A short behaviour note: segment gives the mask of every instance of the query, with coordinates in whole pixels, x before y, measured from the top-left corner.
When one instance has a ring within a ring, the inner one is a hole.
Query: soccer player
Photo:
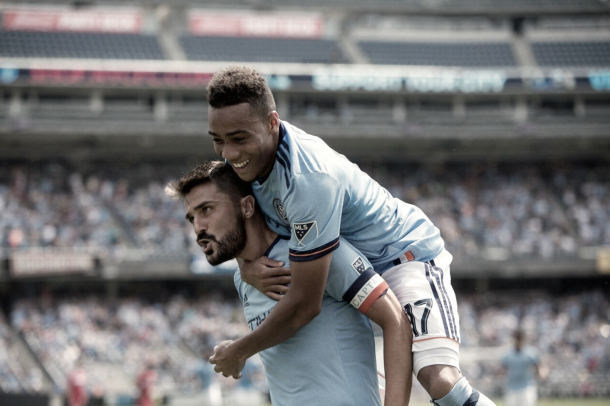
[[[216,369],[236,376],[248,356],[286,340],[317,315],[321,297],[334,251],[340,246],[340,236],[346,239],[369,260],[376,272],[383,276],[400,302],[411,321],[413,338],[413,372],[437,405],[494,405],[489,399],[472,388],[459,369],[459,319],[449,269],[453,257],[446,251],[439,231],[418,207],[398,200],[349,160],[326,145],[320,138],[310,135],[279,118],[271,91],[260,73],[248,67],[230,67],[216,73],[208,85],[208,111],[209,131],[216,152],[230,163],[241,179],[252,183],[253,192],[267,218],[268,224],[278,233],[289,238],[291,285],[262,327],[243,339],[221,348],[215,353]],[[242,268],[242,279],[265,292],[269,289],[259,283],[278,271],[272,268],[268,273],[259,264],[274,264],[266,260]]]
[[[502,358],[502,365],[507,374],[504,398],[506,406],[536,406],[538,396],[537,391],[537,377],[541,376],[539,367],[540,361],[539,353],[534,347],[524,347],[524,333],[520,330],[516,330],[513,335],[514,343],[514,348]]]
[[[403,405],[408,404],[412,375],[403,373],[412,361],[411,354],[404,351],[410,340],[409,323],[397,300],[384,281],[349,243],[343,241],[333,257],[319,315],[290,338],[282,343],[260,352],[274,405],[380,405],[376,372],[373,333],[364,313],[383,329],[385,364],[393,367],[397,373],[387,381],[385,405]],[[187,219],[192,223],[198,242],[211,265],[216,265],[236,257],[244,261],[254,260],[263,255],[286,261],[288,256],[288,240],[270,229],[252,194],[251,185],[238,177],[227,163],[217,161],[201,164],[177,181],[167,186],[167,195],[183,198]],[[235,274],[235,284],[244,307],[245,316],[251,332],[263,327],[277,302],[242,281],[238,270]],[[220,343],[218,347],[232,345],[229,341]],[[396,381],[400,375],[404,380]]]

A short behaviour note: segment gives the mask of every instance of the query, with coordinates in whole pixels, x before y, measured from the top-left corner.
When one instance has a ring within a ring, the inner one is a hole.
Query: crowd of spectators
[[[65,164],[51,162],[42,164],[3,164],[0,173],[0,240],[3,247],[18,249],[43,247],[59,249],[69,247],[73,249],[111,250],[125,241],[121,237],[121,229],[113,217],[109,209],[97,195],[89,192],[80,173],[69,170]]]
[[[35,393],[43,390],[42,370],[35,366],[28,368],[21,362],[20,352],[18,346],[18,341],[10,327],[6,322],[4,315],[0,312],[0,393],[22,392]]]
[[[89,390],[103,386],[106,392],[126,392],[132,396],[135,390],[134,378],[151,361],[158,374],[157,393],[192,393],[201,389],[200,369],[216,344],[222,340],[234,339],[248,332],[241,305],[236,297],[211,294],[196,299],[177,294],[166,299],[154,302],[130,297],[109,301],[97,296],[50,296],[17,300],[11,317],[13,329],[23,336],[61,391],[65,389],[66,377],[79,361],[89,373]],[[500,354],[510,347],[513,330],[519,328],[524,331],[529,343],[539,349],[545,366],[550,372],[540,386],[542,396],[573,396],[610,395],[610,296],[600,289],[560,295],[538,290],[523,290],[469,294],[458,294],[463,358],[462,368],[475,387],[494,396],[501,396],[503,379],[499,360]],[[0,373],[3,377],[3,390],[34,390],[36,383],[28,377],[29,387],[20,387],[11,370],[10,337],[6,333],[8,326],[0,324]],[[248,366],[248,379],[238,382],[210,373],[229,392],[237,384],[244,384],[264,392],[266,388],[259,361],[255,359]],[[112,376],[102,366],[114,365]],[[479,358],[468,357],[475,351]]]
[[[527,341],[542,353],[543,367],[548,370],[548,375],[540,384],[541,396],[608,396],[610,392],[610,299],[608,292],[601,289],[563,295],[554,295],[538,290],[529,290],[514,292],[495,292],[459,296],[459,307],[462,332],[462,346],[465,350],[474,349],[479,353],[485,353],[482,349],[509,348],[512,342],[513,332],[517,329],[524,331]],[[502,370],[493,350],[492,355],[475,363],[467,363],[465,373],[474,378],[485,393],[500,394],[502,390]]]
[[[187,299],[180,295],[176,295],[167,300],[152,302],[133,297],[120,298],[114,301],[105,300],[99,296],[68,296],[56,297],[48,294],[41,297],[17,300],[11,316],[13,329],[20,333],[49,373],[57,391],[64,392],[67,386],[67,375],[79,364],[87,371],[89,390],[100,389],[112,396],[136,396],[135,380],[138,374],[149,365],[153,366],[158,377],[155,383],[155,390],[158,395],[193,393],[202,390],[202,363],[212,354],[212,346],[225,339],[234,339],[248,332],[241,307],[235,299],[228,299],[215,295],[196,300]]]
[[[439,228],[448,248],[458,258],[534,258],[545,259],[578,256],[581,248],[610,245],[610,166],[589,164],[553,165],[520,163],[510,164],[477,164],[431,166],[361,164],[363,169],[387,188],[395,196],[420,207]],[[179,178],[188,169],[174,164],[139,164],[130,168],[108,165],[99,165],[105,169],[89,173],[75,171],[57,162],[38,165],[9,165],[0,183],[0,239],[3,247],[91,247],[119,257],[124,248],[145,250],[151,253],[179,254],[198,252],[191,229],[184,219],[182,203],[167,197],[163,191],[167,182]]]
[[[395,196],[420,207],[440,229],[448,248],[456,258],[524,258],[543,259],[577,257],[583,249],[610,245],[610,167],[604,164],[483,163],[431,165],[401,164],[374,164],[363,162],[360,166]],[[0,247],[8,250],[33,248],[97,250],[112,260],[131,248],[158,255],[186,255],[198,252],[189,224],[184,219],[183,204],[164,195],[165,184],[182,176],[192,166],[185,163],[94,164],[89,170],[75,168],[64,162],[2,162],[0,174]],[[120,366],[121,373],[133,376],[147,359],[154,360],[159,372],[158,387],[166,391],[192,391],[199,384],[195,373],[213,344],[246,332],[239,303],[212,296],[195,300],[179,296],[154,304],[134,298],[122,298],[110,303],[99,297],[22,299],[15,304],[11,320],[14,330],[22,334],[60,390],[65,386],[66,375],[81,358],[90,366],[90,382],[94,385],[109,381],[108,365]],[[543,353],[552,355],[553,368],[541,390],[554,395],[610,392],[601,382],[608,382],[610,315],[607,295],[592,292],[559,298],[535,292],[518,296],[484,295],[460,296],[463,348],[497,348],[509,345],[510,330],[520,324]],[[3,391],[40,391],[41,373],[18,369],[13,338],[6,325],[0,322],[0,374]],[[485,393],[499,393],[498,365],[494,357],[465,364],[466,372]],[[256,385],[261,386],[260,370],[254,365]],[[116,381],[133,382],[117,373]]]

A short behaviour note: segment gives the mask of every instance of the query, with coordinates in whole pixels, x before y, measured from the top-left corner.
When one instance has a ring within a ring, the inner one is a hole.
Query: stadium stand
[[[0,56],[5,57],[69,58],[76,59],[82,58],[95,59],[161,60],[165,59],[156,37],[151,35],[94,33],[33,32],[8,31],[0,31]]]
[[[160,375],[158,392],[172,398],[188,398],[202,389],[201,364],[216,343],[246,333],[241,306],[234,296],[230,269],[195,272],[193,262],[203,262],[180,203],[164,196],[163,187],[203,158],[215,157],[205,134],[207,126],[205,83],[214,70],[228,63],[251,63],[264,71],[275,90],[281,117],[323,139],[353,160],[394,195],[422,208],[439,228],[453,257],[452,276],[458,296],[463,340],[463,369],[475,387],[497,398],[503,393],[498,357],[509,345],[510,332],[520,325],[543,354],[550,373],[540,387],[541,397],[610,397],[610,300],[607,289],[610,258],[609,74],[608,3],[596,0],[452,0],[310,1],[306,8],[297,0],[229,0],[221,3],[169,0],[160,5],[134,0],[126,12],[123,2],[100,0],[77,6],[64,1],[65,11],[120,9],[135,20],[131,33],[38,31],[16,30],[4,22],[0,30],[0,301],[0,402],[10,404],[4,394],[62,396],[68,371],[82,358],[90,377],[90,391],[102,390],[109,405],[134,404],[135,376],[148,360],[155,360]],[[212,36],[190,31],[189,15],[209,11],[250,15],[316,11],[326,25],[311,38],[226,35]],[[36,250],[59,262],[64,251],[95,253],[95,262],[88,271],[54,273],[49,264],[26,276],[15,271],[16,254],[26,257]],[[225,403],[235,405],[236,382],[220,379]],[[259,364],[254,360],[249,388],[265,393]],[[186,85],[174,80],[180,73],[197,77]],[[63,2],[39,0],[30,3],[30,8]]]
[[[151,302],[135,297],[122,298],[112,305],[95,296],[61,296],[48,298],[43,309],[39,299],[22,299],[16,302],[12,317],[14,326],[38,355],[60,389],[64,388],[65,378],[76,358],[83,358],[91,380],[90,387],[102,384],[108,396],[133,396],[132,378],[146,359],[154,359],[161,377],[161,391],[168,393],[191,393],[197,390],[199,384],[195,378],[196,360],[194,354],[207,354],[219,340],[240,336],[247,330],[240,304],[234,300],[217,295],[196,299],[189,299],[179,295]],[[581,396],[586,394],[607,395],[609,391],[610,359],[606,344],[610,328],[606,316],[610,308],[610,300],[599,290],[588,290],[570,293],[560,298],[542,290],[520,290],[518,295],[510,291],[485,294],[458,294],[464,353],[464,371],[479,389],[497,396],[501,395],[501,376],[496,357],[487,353],[499,353],[510,346],[511,333],[519,324],[526,331],[530,344],[534,345],[543,353],[543,360],[550,373],[540,386],[543,396]],[[265,390],[260,378],[260,364],[254,361],[252,367],[258,370],[252,379],[259,390]],[[477,360],[471,358],[476,351],[479,355]]]
[[[45,387],[42,370],[35,365],[24,363],[23,349],[20,345],[21,343],[5,320],[4,315],[0,313],[0,392],[9,393],[18,393],[22,392],[31,393],[37,393],[51,388]]]
[[[416,165],[362,165],[363,169],[389,189],[393,195],[421,207],[440,229],[449,248],[456,257],[479,258],[490,250],[504,250],[512,257],[547,259],[577,256],[580,248],[610,244],[610,215],[604,208],[610,204],[609,181],[604,174],[610,172],[608,165],[575,164],[567,167],[556,164],[451,164],[432,170]],[[87,174],[69,171],[67,164],[56,163],[37,165],[14,164],[6,167],[10,177],[4,179],[0,189],[4,209],[1,218],[3,247],[84,247],[100,249],[111,253],[120,247],[135,247],[151,252],[179,253],[186,251],[198,253],[189,224],[184,219],[182,203],[165,197],[163,190],[168,181],[181,176],[180,164],[156,165],[142,164],[127,171],[123,165],[101,165],[108,169]]]
[[[246,62],[293,63],[345,63],[346,59],[335,41],[323,39],[298,39],[264,38],[219,37],[181,36],[180,42],[189,60],[208,61]]]
[[[532,48],[537,61],[540,66],[551,67],[605,67],[610,66],[610,42],[595,42],[590,41],[586,42],[532,42]]]
[[[375,41],[359,41],[358,44],[373,64],[404,65],[453,66],[476,67],[511,67],[516,65],[509,44],[495,43],[424,43],[387,42]]]
[[[67,248],[65,247],[99,250],[113,250],[116,246],[128,243],[127,239],[121,235],[120,227],[115,223],[108,208],[85,188],[80,175],[76,173],[69,174],[67,167],[60,164],[37,166],[33,165],[5,167],[5,175],[11,174],[9,179],[4,179],[0,188],[0,193],[3,209],[0,218],[2,233],[2,246],[13,248],[44,247]]]
[[[308,4],[308,8],[325,9],[336,9],[362,12],[363,11],[382,13],[395,12],[420,13],[449,13],[462,15],[472,13],[495,15],[528,13],[532,14],[541,13],[551,14],[560,12],[565,13],[575,12],[582,13],[607,12],[608,8],[605,3],[595,0],[520,0],[512,2],[505,2],[501,0],[408,0],[404,1],[396,0],[381,0],[377,1],[365,0],[352,1],[348,0],[313,0]],[[256,5],[262,8],[303,8],[303,4],[297,0],[259,0]],[[235,7],[252,8],[252,2],[247,0],[226,0],[220,1],[205,2],[206,6],[228,8]],[[168,0],[168,4],[179,6],[201,6],[203,2],[196,0]],[[69,4],[74,3],[69,0],[27,0],[35,4],[55,4],[59,3]],[[95,4],[109,5],[114,6],[122,3],[115,0],[97,0]],[[149,4],[148,0],[134,0],[131,4]]]
[[[136,397],[134,378],[147,362],[152,362],[159,376],[158,392],[166,394],[192,394],[200,390],[201,383],[197,378],[197,370],[200,366],[199,359],[211,353],[212,346],[229,337],[237,338],[248,331],[240,306],[232,299],[224,299],[219,294],[196,300],[188,300],[178,295],[162,301],[148,302],[136,297],[124,297],[111,304],[97,296],[55,296],[47,294],[42,307],[41,299],[23,298],[16,302],[12,317],[12,324],[41,361],[57,388],[63,392],[66,387],[66,377],[77,361],[83,364],[88,375],[89,388],[100,386],[109,399]]]
[[[464,295],[459,303],[461,323],[464,329],[464,348],[488,348],[497,346],[510,347],[512,331],[519,326],[524,329],[529,343],[538,348],[543,355],[543,362],[549,370],[549,376],[541,383],[540,392],[542,397],[586,396],[587,393],[600,395],[608,392],[609,387],[607,377],[610,370],[610,359],[607,349],[607,323],[606,316],[610,304],[607,297],[601,290],[573,293],[560,297],[555,297],[543,291],[523,290],[517,293],[503,292],[481,295]],[[469,364],[473,369],[466,369],[466,373],[477,375],[482,389],[488,392],[500,394],[502,389],[497,361],[487,360],[477,365]]]

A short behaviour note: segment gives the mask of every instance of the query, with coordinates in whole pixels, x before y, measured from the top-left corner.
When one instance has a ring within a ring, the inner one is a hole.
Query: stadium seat
[[[358,44],[373,64],[404,65],[486,67],[506,67],[515,66],[515,62],[510,45],[506,43],[430,43],[359,41]]]
[[[44,32],[0,31],[0,56],[7,57],[32,57],[55,58],[82,58],[158,60],[165,59],[156,37],[149,35],[115,34],[81,33]]]
[[[582,42],[536,42],[532,43],[532,47],[536,60],[540,66],[565,67],[574,67],[578,66],[591,67],[606,67],[610,66],[610,42],[590,41]]]
[[[247,38],[225,37],[209,37],[181,36],[180,42],[189,60],[222,61],[257,62],[296,63],[342,63],[346,60],[335,41],[322,39],[295,39],[273,38]]]

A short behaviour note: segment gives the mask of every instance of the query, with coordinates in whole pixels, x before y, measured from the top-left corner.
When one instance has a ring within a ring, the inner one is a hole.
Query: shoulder
[[[538,361],[540,357],[540,353],[538,349],[534,347],[529,347],[525,350],[529,357],[530,357],[535,361],[537,362]]]
[[[289,161],[291,173],[295,175],[316,172],[324,172],[331,173],[336,169],[334,164],[337,162],[337,157],[343,157],[327,145],[321,138],[309,134],[299,128],[292,125],[284,121],[285,135],[280,142],[278,149],[278,159],[285,159]]]

